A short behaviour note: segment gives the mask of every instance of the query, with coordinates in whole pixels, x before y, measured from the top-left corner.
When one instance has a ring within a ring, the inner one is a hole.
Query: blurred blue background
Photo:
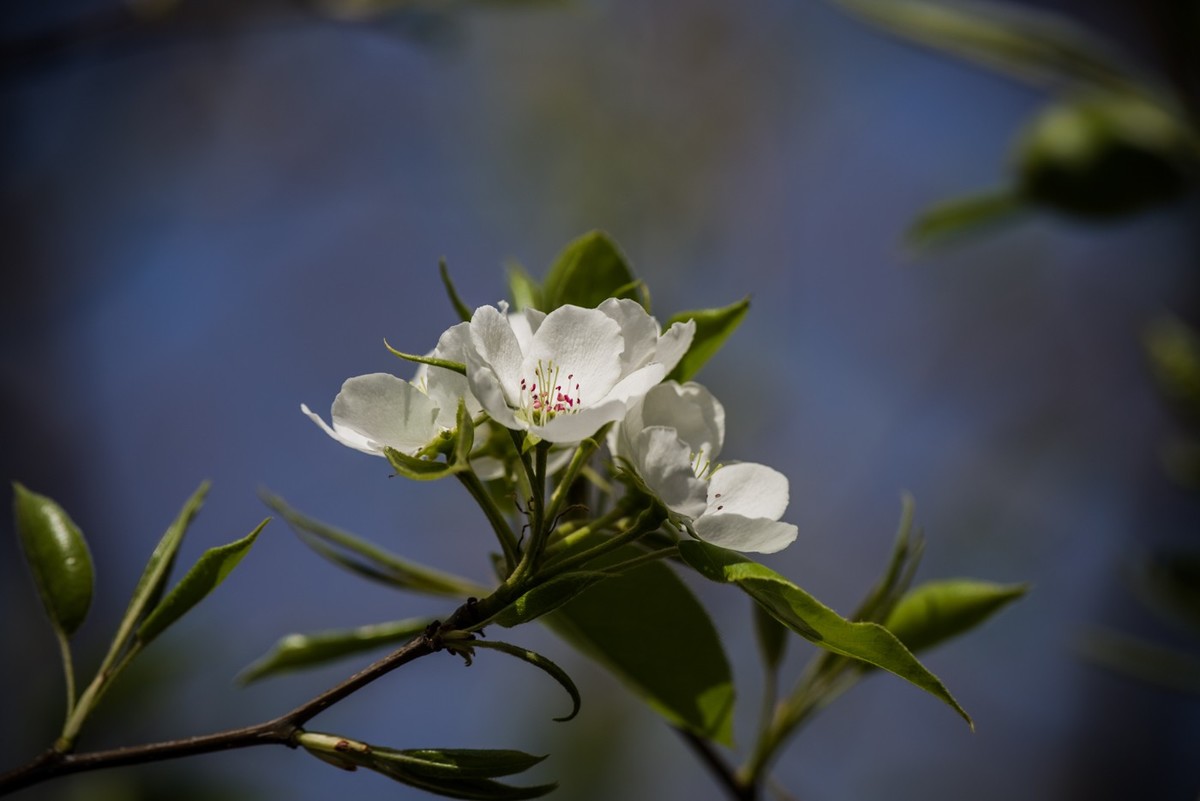
[[[258,487],[414,559],[485,580],[490,535],[459,486],[389,480],[387,464],[336,445],[298,412],[301,401],[324,413],[345,377],[378,370],[410,374],[381,344],[422,352],[454,318],[436,276],[442,255],[471,306],[503,298],[503,264],[515,259],[539,276],[562,245],[592,227],[609,230],[650,285],[658,316],[752,296],[751,316],[701,376],[730,412],[726,456],[769,463],[789,475],[798,543],[766,561],[846,613],[884,565],[904,490],[912,491],[929,544],[921,578],[959,575],[1035,584],[1031,595],[977,632],[926,657],[976,720],[973,736],[946,707],[891,677],[874,677],[813,721],[779,761],[778,780],[802,799],[1194,799],[1200,786],[1200,700],[1110,672],[1081,658],[1075,643],[1099,626],[1187,646],[1186,637],[1140,609],[1126,587],[1128,568],[1155,546],[1195,544],[1198,502],[1164,478],[1156,453],[1173,428],[1150,383],[1138,337],[1153,314],[1196,311],[1196,203],[1103,228],[1038,216],[948,251],[914,258],[897,243],[925,204],[1003,181],[1012,134],[1047,98],[1011,81],[894,41],[817,1],[619,0],[448,15],[415,11],[383,25],[344,24],[278,7],[174,26],[171,2],[135,6],[148,16],[137,36],[86,25],[62,42],[54,33],[110,13],[107,3],[78,0],[6,15],[0,105],[5,290],[0,295],[0,461],[4,475],[60,500],[88,535],[99,578],[96,602],[76,648],[82,672],[96,665],[153,544],[201,478],[215,485],[180,560],[244,534],[265,515]],[[568,702],[542,674],[490,653],[468,669],[449,656],[419,661],[316,719],[312,727],[398,747],[508,747],[552,754],[536,777],[560,779],[563,799],[716,799],[717,792],[684,744],[612,679],[532,627],[512,636],[567,666],[585,693],[578,720],[553,724]],[[445,612],[447,606],[364,583],[322,562],[276,521],[221,590],[152,648],[85,732],[85,749],[203,733],[275,717],[366,661],[237,688],[231,678],[285,633]],[[24,792],[27,799],[428,797],[370,774],[348,775],[285,749],[263,749],[75,777]],[[62,702],[56,649],[4,516],[0,522],[0,769],[26,761],[53,739]],[[725,588],[696,585],[718,620],[740,684],[739,743],[750,744],[759,688],[746,598]],[[1091,17],[1155,66],[1155,34],[1133,4]],[[810,651],[798,642],[787,667],[793,677]]]

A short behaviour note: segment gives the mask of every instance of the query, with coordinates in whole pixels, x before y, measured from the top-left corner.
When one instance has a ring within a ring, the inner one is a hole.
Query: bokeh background
[[[1140,345],[1142,327],[1159,311],[1196,312],[1196,201],[1102,227],[1039,214],[939,253],[911,254],[900,243],[904,228],[927,203],[1003,181],[1013,133],[1047,98],[1033,89],[887,37],[816,0],[586,0],[562,6],[424,6],[374,24],[333,20],[282,6],[138,3],[136,24],[106,25],[128,11],[97,0],[74,0],[4,14],[0,109],[3,284],[0,301],[0,473],[60,500],[88,535],[99,577],[96,602],[76,648],[82,671],[97,663],[150,548],[200,479],[215,483],[180,561],[248,532],[266,513],[255,491],[266,486],[306,510],[418,560],[485,580],[489,532],[458,486],[390,480],[386,464],[334,444],[297,411],[301,401],[324,412],[345,377],[380,370],[409,375],[381,340],[421,352],[454,320],[435,271],[443,255],[469,305],[503,297],[503,265],[513,259],[540,275],[563,245],[592,227],[609,230],[650,285],[658,315],[753,297],[747,322],[701,376],[729,409],[728,456],[773,464],[790,477],[798,544],[766,561],[846,613],[884,565],[904,490],[913,492],[928,544],[922,578],[959,575],[1034,583],[1031,595],[978,632],[925,658],[978,721],[973,736],[945,706],[891,677],[873,677],[816,719],[779,761],[778,780],[801,799],[1194,799],[1200,787],[1200,699],[1098,667],[1077,646],[1090,631],[1119,631],[1194,650],[1195,642],[1141,609],[1128,588],[1128,570],[1152,548],[1196,544],[1198,502],[1163,476],[1157,452],[1174,427],[1153,389]],[[568,667],[585,693],[578,720],[553,724],[568,700],[539,672],[487,652],[468,670],[450,656],[420,660],[317,719],[313,727],[398,747],[510,747],[553,754],[534,776],[561,780],[561,799],[717,799],[718,793],[682,742],[616,682],[539,629],[513,635]],[[369,585],[322,562],[276,521],[220,591],[150,649],[85,731],[84,748],[128,744],[254,723],[290,709],[366,660],[240,688],[231,679],[283,634],[442,612],[446,606]],[[428,797],[371,774],[348,775],[286,749],[264,749],[81,776],[25,791],[28,799]],[[24,570],[9,518],[0,515],[0,752],[5,770],[31,757],[53,739],[62,704],[56,647]],[[759,691],[746,598],[727,588],[697,586],[719,621],[740,687],[739,742],[748,745]],[[1167,63],[1152,4],[1054,4],[1112,35],[1150,69]],[[809,651],[798,642],[787,667],[793,676]]]

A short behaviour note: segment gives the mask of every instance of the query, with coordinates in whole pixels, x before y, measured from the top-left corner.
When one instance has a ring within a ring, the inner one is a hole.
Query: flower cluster
[[[676,322],[663,331],[659,323],[635,300],[609,298],[593,309],[564,304],[547,314],[533,309],[510,312],[506,303],[476,309],[470,319],[446,329],[409,382],[382,372],[347,379],[332,405],[330,426],[303,404],[300,409],[338,442],[366,453],[385,457],[390,449],[408,456],[434,456],[438,438],[455,428],[460,403],[475,421],[473,446],[483,446],[497,426],[515,433],[511,440],[521,450],[545,442],[564,457],[551,460],[551,470],[565,466],[576,445],[605,431],[612,462],[619,475],[663,506],[675,527],[716,545],[743,551],[774,552],[796,539],[797,527],[779,521],[788,501],[788,481],[781,473],[759,464],[716,462],[724,440],[724,408],[701,384],[664,381],[693,345],[695,321]],[[479,447],[472,450],[471,467],[484,481],[507,476],[504,462]]]

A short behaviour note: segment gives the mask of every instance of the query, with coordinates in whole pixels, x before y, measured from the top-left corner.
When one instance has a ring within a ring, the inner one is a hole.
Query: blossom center
[[[581,405],[580,385],[572,372],[563,377],[561,368],[552,361],[538,360],[532,377],[522,377],[520,384],[520,411],[532,425],[542,425],[560,414],[577,412]]]

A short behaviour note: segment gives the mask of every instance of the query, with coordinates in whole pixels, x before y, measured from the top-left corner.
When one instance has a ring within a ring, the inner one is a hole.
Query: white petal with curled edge
[[[546,316],[543,312],[533,309],[525,309],[508,315],[508,319],[523,353],[528,351],[534,334]]]
[[[331,413],[333,428],[338,433],[352,432],[379,446],[380,451],[385,445],[407,453],[418,450],[431,441],[438,432],[436,422],[437,408],[433,401],[411,384],[385,372],[347,378],[333,403]]]
[[[418,377],[423,377],[426,392],[439,408],[437,422],[440,427],[449,429],[455,427],[459,399],[465,399],[468,413],[475,417],[482,411],[481,405],[471,392],[466,376],[448,369],[421,364],[412,383],[422,386]],[[473,347],[468,323],[459,323],[443,332],[431,356],[465,364],[467,351]]]
[[[371,455],[384,456],[383,451],[377,444],[355,431],[344,429],[339,431],[332,428],[317,414],[309,409],[306,404],[301,404],[300,408],[303,413],[311,419],[328,435],[343,445]]]
[[[744,515],[748,517],[778,520],[786,509],[789,495],[788,479],[781,473],[764,465],[752,463],[735,463],[720,467],[712,475],[708,489],[708,507],[705,515],[726,514]]]
[[[535,333],[524,359],[521,376],[532,384],[535,380],[534,372],[539,362],[544,366],[552,362],[559,370],[557,379],[564,393],[572,397],[578,396],[583,407],[602,401],[621,377],[619,355],[623,347],[619,324],[598,310],[565,305],[548,314]]]
[[[719,401],[702,385],[692,382],[681,385],[672,380],[655,386],[648,391],[644,398],[632,407],[625,420],[640,427],[660,425],[673,427],[692,452],[701,455],[702,462],[716,460],[723,444],[725,425],[725,411]]]
[[[651,363],[635,371],[621,380],[608,394],[605,400],[617,400],[628,406],[629,403],[642,397],[653,387],[662,381],[666,373],[665,367],[657,363]]]
[[[668,373],[673,370],[689,349],[695,336],[696,324],[694,320],[674,323],[659,339],[654,360],[665,365]]]
[[[678,437],[674,429],[663,426],[653,426],[639,431],[632,441],[633,457],[627,457],[646,486],[666,505],[677,513],[696,518],[704,512],[706,504],[706,484],[693,473],[689,446]]]
[[[608,298],[596,308],[619,324],[625,349],[620,354],[622,374],[627,374],[648,363],[654,358],[659,336],[658,324],[639,303],[630,299]]]
[[[510,407],[500,380],[490,365],[486,364],[473,348],[467,351],[467,378],[469,389],[485,411],[499,424],[509,429],[517,430],[524,428],[517,421]]]
[[[486,366],[494,375],[509,407],[517,406],[523,354],[518,339],[505,315],[492,306],[483,306],[476,310],[469,324],[470,342],[467,353],[473,352],[479,357],[478,363]],[[472,367],[468,361],[468,378],[470,381]],[[475,382],[471,381],[471,389],[475,390]],[[483,397],[477,394],[478,399],[483,403]],[[492,409],[483,404],[491,414]]]
[[[698,536],[705,541],[721,547],[744,552],[773,553],[781,550],[791,544],[797,537],[798,530],[795,525],[764,518],[752,518],[734,514],[706,515],[696,518],[693,525]]]

